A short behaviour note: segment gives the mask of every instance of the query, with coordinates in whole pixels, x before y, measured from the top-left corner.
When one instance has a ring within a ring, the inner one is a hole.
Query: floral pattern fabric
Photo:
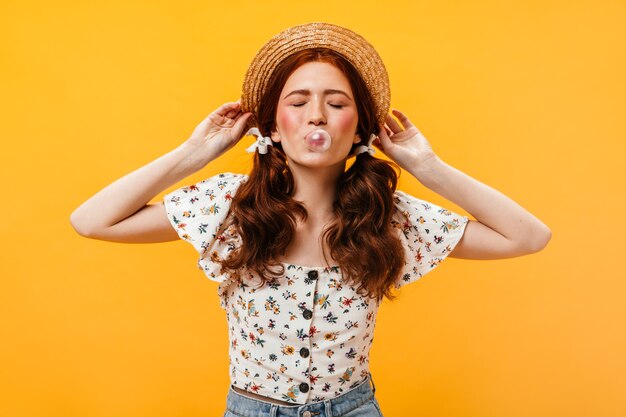
[[[222,273],[218,260],[225,258],[243,242],[231,223],[230,205],[238,187],[248,179],[245,174],[221,173],[192,185],[182,187],[164,196],[164,204],[168,218],[182,240],[189,242],[200,255],[197,265],[209,279],[217,282],[221,308],[225,309],[229,332],[229,364],[231,384],[245,390],[279,400],[300,404],[319,401],[336,397],[355,387],[366,379],[369,372],[369,352],[372,344],[379,302],[357,294],[355,287],[345,284],[339,267],[311,267],[283,263],[286,272],[282,277],[259,288],[260,279],[253,271],[245,270],[235,274]],[[440,264],[460,240],[468,222],[468,218],[397,190],[394,195],[396,210],[391,221],[405,249],[406,263],[395,288],[417,280]]]

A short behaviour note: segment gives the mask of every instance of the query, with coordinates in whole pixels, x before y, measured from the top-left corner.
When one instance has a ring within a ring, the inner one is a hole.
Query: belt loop
[[[376,390],[374,382],[372,376],[371,372],[369,372],[369,377],[372,384],[372,388],[374,395],[376,391]]]
[[[326,400],[325,402],[324,400],[325,406],[326,416],[324,417],[333,417],[332,412],[332,405],[330,400]]]
[[[270,409],[269,417],[277,417],[278,405],[272,405]]]

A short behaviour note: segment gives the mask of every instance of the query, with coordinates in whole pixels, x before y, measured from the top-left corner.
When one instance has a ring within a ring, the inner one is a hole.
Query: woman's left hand
[[[437,156],[429,143],[419,130],[411,122],[406,115],[394,108],[392,112],[399,120],[401,125],[390,115],[387,116],[387,123],[380,126],[379,139],[374,140],[373,144],[382,151],[405,170],[410,171],[416,170],[430,159]]]

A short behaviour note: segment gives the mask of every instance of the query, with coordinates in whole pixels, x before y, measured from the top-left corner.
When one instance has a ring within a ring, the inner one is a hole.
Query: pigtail
[[[334,206],[336,219],[324,233],[325,238],[331,250],[331,255],[341,266],[345,276],[358,285],[357,291],[391,299],[396,298],[389,292],[404,263],[404,252],[400,242],[394,234],[391,225],[391,219],[395,211],[393,195],[397,185],[398,176],[394,168],[399,169],[397,164],[376,158],[366,152],[357,156],[353,164],[341,177],[338,184],[338,197]]]
[[[247,181],[241,185],[233,199],[232,207],[233,215],[233,222],[245,245],[245,250],[238,249],[227,259],[222,262],[222,268],[233,271],[243,267],[253,270],[265,279],[282,276],[285,268],[276,260],[284,254],[295,233],[298,217],[306,219],[307,215],[305,207],[291,197],[295,190],[293,177],[287,166],[285,155],[279,143],[275,146],[268,146],[266,154],[254,153],[254,164]]]

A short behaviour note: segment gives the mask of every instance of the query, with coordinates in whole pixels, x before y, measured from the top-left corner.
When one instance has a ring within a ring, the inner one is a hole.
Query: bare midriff
[[[279,405],[294,406],[298,406],[298,404],[291,403],[273,399],[273,398],[266,397],[258,394],[252,393],[231,385],[231,388],[236,392],[244,396],[254,399]]]

